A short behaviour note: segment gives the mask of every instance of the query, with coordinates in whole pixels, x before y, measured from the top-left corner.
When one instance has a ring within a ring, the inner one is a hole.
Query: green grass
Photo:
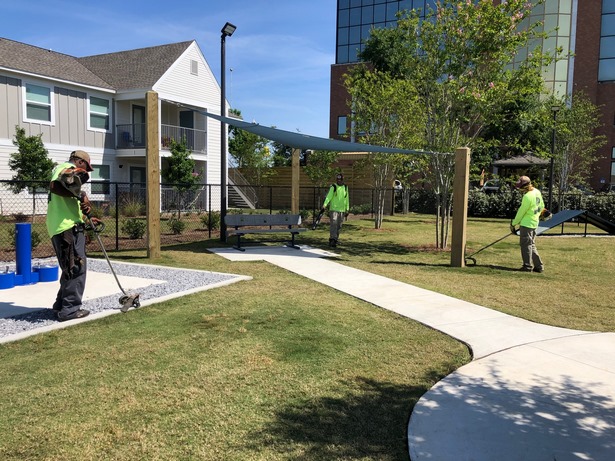
[[[250,275],[255,279],[176,299],[137,310],[0,346],[0,405],[0,459],[5,460],[408,460],[406,430],[412,406],[438,380],[471,359],[465,346],[429,328],[263,262],[233,263],[206,251],[221,244],[214,240],[166,249],[159,261],[148,261],[141,252],[122,253],[119,257],[142,262]],[[615,331],[611,278],[615,270],[615,242],[612,238],[538,237],[538,247],[547,267],[545,274],[528,274],[511,271],[521,265],[517,240],[512,236],[476,255],[477,267],[450,268],[450,252],[433,250],[433,216],[410,215],[387,218],[379,231],[366,219],[345,222],[339,246],[340,262],[542,323],[600,331]],[[504,220],[469,220],[468,254],[509,232]],[[299,242],[325,247],[329,235],[325,225],[316,231],[301,234]]]

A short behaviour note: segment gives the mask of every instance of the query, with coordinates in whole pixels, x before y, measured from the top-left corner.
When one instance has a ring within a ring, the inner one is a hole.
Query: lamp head
[[[229,22],[226,22],[226,23],[222,29],[221,28],[221,32],[224,37],[229,36],[230,36],[235,32],[236,28],[237,27]]]

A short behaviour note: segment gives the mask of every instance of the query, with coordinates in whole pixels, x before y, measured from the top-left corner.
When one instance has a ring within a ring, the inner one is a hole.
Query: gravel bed
[[[118,276],[131,276],[149,279],[164,280],[168,283],[154,284],[137,290],[140,295],[141,304],[147,301],[178,293],[228,281],[238,278],[238,275],[191,270],[169,268],[160,266],[133,264],[129,264],[113,261],[113,268]],[[49,308],[28,313],[0,319],[0,338],[57,323],[55,313]],[[120,310],[119,298],[122,294],[118,287],[117,294],[84,301],[83,308],[89,310],[92,314],[108,310]],[[88,258],[88,272],[111,273],[107,261]],[[32,266],[50,264],[56,265],[57,261],[53,260],[34,260]],[[15,270],[15,264],[2,264],[10,270]],[[54,300],[50,299],[50,307]]]

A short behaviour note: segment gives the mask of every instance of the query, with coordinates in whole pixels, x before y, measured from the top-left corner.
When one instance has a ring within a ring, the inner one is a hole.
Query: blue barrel
[[[22,284],[28,284],[31,282],[32,262],[31,231],[31,223],[16,223],[15,226],[16,250],[16,272],[20,279]]]

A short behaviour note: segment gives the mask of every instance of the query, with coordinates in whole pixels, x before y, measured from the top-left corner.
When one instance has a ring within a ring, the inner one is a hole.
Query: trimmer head
[[[131,308],[129,307],[140,308],[140,299],[139,301],[140,294],[132,294],[130,295],[124,295],[119,298],[119,302],[121,306],[121,312],[125,313]]]

